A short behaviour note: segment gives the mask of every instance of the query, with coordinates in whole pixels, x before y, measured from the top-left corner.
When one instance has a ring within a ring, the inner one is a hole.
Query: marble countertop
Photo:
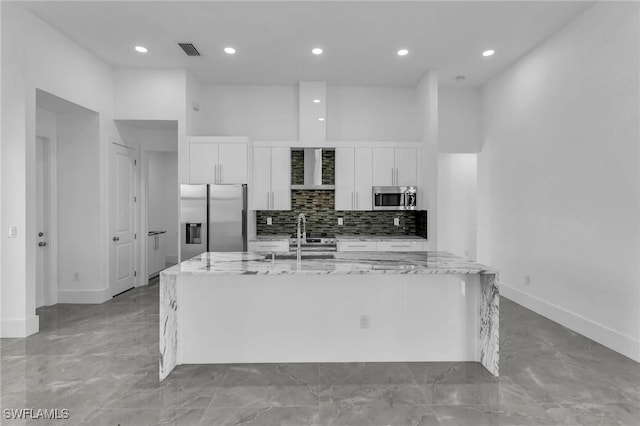
[[[413,235],[386,236],[376,235],[336,235],[337,242],[358,242],[365,241],[369,242],[388,241],[426,241],[426,239],[422,237]],[[259,235],[248,240],[252,242],[273,241],[288,241],[290,236],[289,234],[278,234],[276,235]]]
[[[486,266],[446,252],[322,252],[304,253],[308,255],[334,256],[335,258],[305,259],[298,265],[294,253],[272,260],[269,254],[254,252],[213,252],[200,255],[165,270],[160,274],[169,275],[219,274],[228,275],[275,275],[298,274],[303,275],[342,274],[494,274],[498,271]]]

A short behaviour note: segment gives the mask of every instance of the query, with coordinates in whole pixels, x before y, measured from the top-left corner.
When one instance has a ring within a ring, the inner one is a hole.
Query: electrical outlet
[[[267,217],[266,220],[266,224],[268,225],[272,225],[272,219],[271,217]]]
[[[524,284],[528,286],[531,284],[531,280],[530,276],[526,275],[524,278]]]
[[[17,226],[10,226],[9,229],[9,238],[16,238],[17,236]]]
[[[343,225],[343,218],[338,218],[337,221],[338,225],[341,226]]]
[[[363,329],[369,329],[370,327],[370,319],[368,315],[361,315],[360,318],[360,328]]]
[[[396,217],[394,219],[394,225],[396,226],[400,226],[400,218]]]

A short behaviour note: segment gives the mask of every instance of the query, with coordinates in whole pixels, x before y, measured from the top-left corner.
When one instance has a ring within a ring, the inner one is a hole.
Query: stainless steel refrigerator
[[[186,260],[204,252],[215,251],[247,251],[247,185],[216,185],[210,184],[208,185],[180,185],[181,209],[181,252],[180,257],[181,261]]]

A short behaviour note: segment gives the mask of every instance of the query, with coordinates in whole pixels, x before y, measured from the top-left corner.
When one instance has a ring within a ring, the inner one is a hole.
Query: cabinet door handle
[[[399,185],[398,180],[399,182],[398,173],[398,168],[395,169],[396,177],[395,179],[396,181],[395,185]]]
[[[411,245],[395,244],[397,245],[392,244],[391,247],[407,247],[405,248],[411,247]]]
[[[267,197],[267,209],[270,209],[270,193],[268,192],[266,193]]]
[[[392,186],[395,185],[394,178],[394,168],[391,169],[392,183],[391,182]]]
[[[214,183],[217,183],[218,170],[217,169],[218,165],[216,164],[214,164]]]
[[[352,198],[351,196],[352,200],[351,199],[352,203],[351,209],[354,209],[355,203],[355,199],[354,192],[352,192]]]
[[[222,185],[223,181],[223,168],[221,163],[219,166],[219,172],[220,174],[219,183],[221,183]]]
[[[273,210],[274,206],[274,192],[271,192],[271,207]]]

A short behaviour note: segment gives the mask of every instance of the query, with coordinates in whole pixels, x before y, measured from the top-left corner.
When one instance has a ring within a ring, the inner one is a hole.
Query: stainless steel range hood
[[[336,185],[330,184],[323,184],[323,151],[335,151],[331,148],[306,148],[297,150],[304,150],[304,184],[292,184],[291,189],[316,190],[334,190]],[[330,169],[333,174],[334,167],[330,167]]]

